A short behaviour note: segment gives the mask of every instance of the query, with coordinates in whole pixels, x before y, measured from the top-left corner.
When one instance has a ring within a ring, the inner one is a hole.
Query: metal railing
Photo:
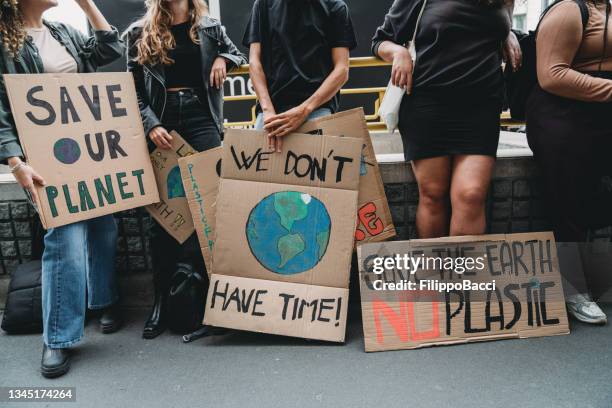
[[[340,95],[361,95],[376,94],[377,98],[374,100],[372,113],[366,113],[366,118],[369,130],[374,131],[386,131],[386,125],[380,120],[379,109],[380,105],[385,93],[386,87],[369,87],[365,88],[345,88],[340,91]],[[350,59],[350,68],[367,68],[376,67],[389,66],[392,64],[375,57],[357,57]],[[251,120],[235,122],[227,122],[225,125],[229,127],[253,127],[256,119],[255,102],[251,109]],[[248,101],[256,102],[257,98],[256,95],[246,94],[248,95],[227,96],[223,99],[227,102]],[[508,112],[503,112],[501,116],[501,121],[503,126],[521,126],[524,122],[516,121],[511,119]],[[228,75],[249,75],[249,65],[242,65],[239,69],[233,71]]]

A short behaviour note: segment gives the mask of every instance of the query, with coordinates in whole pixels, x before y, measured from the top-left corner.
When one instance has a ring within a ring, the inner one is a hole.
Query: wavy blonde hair
[[[0,29],[1,41],[4,48],[12,58],[16,58],[24,44],[27,34],[24,26],[23,17],[18,5],[18,0],[5,0],[0,2]]]
[[[146,5],[147,11],[140,21],[142,28],[142,33],[137,45],[138,54],[137,61],[141,65],[147,63],[154,65],[160,63],[166,65],[171,64],[175,62],[168,56],[169,51],[176,46],[175,39],[171,33],[170,28],[172,21],[172,15],[168,5],[168,0],[146,0]],[[201,18],[208,14],[208,7],[204,0],[189,0],[190,18],[191,24],[190,37],[192,41],[197,44],[199,43],[197,29],[200,22]]]

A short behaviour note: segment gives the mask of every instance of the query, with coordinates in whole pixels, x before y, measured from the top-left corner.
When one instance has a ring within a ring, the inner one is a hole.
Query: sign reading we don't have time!
[[[38,186],[39,212],[43,225],[47,228],[59,226],[157,202],[159,196],[147,148],[132,76],[128,73],[97,73],[93,74],[65,74],[3,75],[20,141],[28,162],[45,179],[45,186]]]

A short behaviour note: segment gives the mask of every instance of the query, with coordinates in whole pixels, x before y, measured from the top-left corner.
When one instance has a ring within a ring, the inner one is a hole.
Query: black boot
[[[145,339],[152,339],[163,333],[166,329],[165,312],[167,300],[167,290],[160,290],[156,284],[155,293],[155,297],[154,304],[149,317],[145,324],[142,336]]]
[[[99,320],[100,329],[103,334],[108,334],[113,333],[119,330],[123,323],[122,315],[119,306],[115,304],[102,310],[102,313]]]
[[[45,344],[43,348],[41,363],[41,374],[46,378],[54,378],[59,377],[67,373],[70,367],[70,357],[67,349],[63,348],[57,349],[51,349]]]
[[[154,299],[154,303],[149,317],[145,324],[142,336],[145,339],[152,339],[158,336],[166,330],[166,318],[167,298],[169,293],[171,272],[175,267],[180,244],[156,223],[152,226],[151,235],[151,252],[153,267]]]

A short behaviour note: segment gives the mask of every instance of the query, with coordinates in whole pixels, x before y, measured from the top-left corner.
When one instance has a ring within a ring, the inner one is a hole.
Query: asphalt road
[[[612,326],[594,327],[572,322],[572,334],[567,336],[501,341],[413,350],[365,354],[358,312],[350,318],[347,344],[337,345],[273,336],[236,332],[214,338],[203,339],[190,344],[182,344],[179,336],[166,333],[152,341],[141,340],[140,332],[146,312],[142,310],[127,311],[128,324],[120,332],[110,335],[100,334],[94,321],[86,327],[86,339],[76,349],[70,373],[58,380],[45,380],[38,372],[41,344],[40,335],[10,336],[0,333],[0,386],[76,386],[77,403],[17,403],[0,406],[29,407],[213,407],[339,407],[422,408],[435,407],[608,408],[612,407]],[[607,306],[607,313],[612,316],[612,306]]]

